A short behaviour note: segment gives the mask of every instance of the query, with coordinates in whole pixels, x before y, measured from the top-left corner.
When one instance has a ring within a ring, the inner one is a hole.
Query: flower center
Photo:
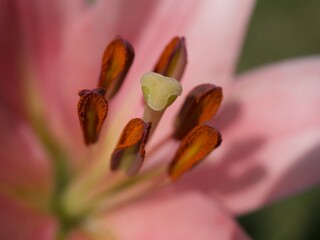
[[[91,167],[74,178],[63,182],[56,200],[54,210],[61,225],[62,231],[67,232],[76,226],[81,227],[89,219],[99,218],[108,211],[112,211],[134,199],[141,197],[159,188],[178,180],[182,175],[190,170],[221,144],[222,139],[220,133],[213,125],[211,120],[218,110],[222,100],[222,89],[211,84],[203,84],[194,88],[188,95],[174,122],[174,131],[165,141],[159,140],[159,143],[153,149],[147,150],[148,142],[154,134],[159,122],[167,109],[182,94],[182,85],[180,81],[187,63],[185,42],[184,38],[175,37],[171,40],[162,53],[153,71],[145,74],[141,78],[141,87],[145,104],[143,117],[139,118],[129,119],[120,136],[111,136],[119,139],[117,144],[112,151],[102,150],[108,155],[93,163]],[[134,59],[134,50],[129,42],[118,36],[107,46],[102,58],[102,67],[97,87],[92,90],[79,90],[78,115],[85,144],[94,151],[98,149],[110,149],[109,143],[100,139],[106,139],[103,135],[104,122],[108,117],[108,109],[113,107],[112,102],[114,96],[119,92]],[[154,153],[161,150],[165,144],[171,144],[171,149],[176,148],[176,152],[169,164],[165,161],[143,169],[145,160],[151,161]],[[104,167],[106,163],[110,166],[107,172]],[[64,177],[58,173],[56,178]],[[94,148],[96,144],[100,148]]]

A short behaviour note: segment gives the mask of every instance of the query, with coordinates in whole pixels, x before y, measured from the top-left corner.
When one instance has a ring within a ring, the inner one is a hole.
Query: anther
[[[171,180],[175,180],[181,176],[181,175],[190,170],[204,159],[209,153],[220,145],[222,141],[221,135],[218,130],[208,124],[203,124],[194,128],[182,141],[171,163],[168,168],[168,173],[171,179]]]
[[[113,41],[109,43],[109,44],[105,50],[102,61],[102,66],[99,81],[99,87],[102,87],[106,89],[106,98],[109,99],[113,97],[117,93],[121,86],[130,68],[134,58],[134,50],[131,44],[120,36],[117,36]]]
[[[104,99],[105,89],[103,88],[98,88],[91,90],[87,90],[87,89],[79,91],[78,95],[81,97],[79,101],[77,110],[80,123],[84,137],[85,142],[87,145],[95,143],[98,139],[104,121],[107,115],[108,109],[108,104],[105,98]]]
[[[165,48],[160,57],[154,69],[154,72],[161,74],[165,76],[174,78],[179,81],[180,81],[184,72],[187,62],[187,55],[185,43],[185,39],[182,37],[174,37],[170,42]]]
[[[193,128],[202,123],[211,119],[217,112],[221,104],[223,96],[221,87],[218,87],[212,84],[203,84],[194,88],[188,95],[184,103],[177,116],[174,124],[175,130],[173,136],[177,139],[181,139],[185,137]]]
[[[142,165],[144,159],[145,153],[145,145],[148,139],[149,132],[151,127],[151,123],[145,123],[142,119],[136,118],[129,121],[129,122],[125,127],[121,135],[117,145],[112,155],[111,160],[111,170],[116,171],[114,170],[122,169],[126,170],[128,175],[131,176],[135,175],[140,169]]]

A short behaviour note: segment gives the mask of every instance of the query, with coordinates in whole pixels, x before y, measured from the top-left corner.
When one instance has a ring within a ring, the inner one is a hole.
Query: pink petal
[[[51,219],[44,215],[38,214],[29,210],[27,210],[8,199],[0,195],[0,212],[1,210],[0,219],[0,239],[21,240],[51,240],[53,236],[54,228],[54,223]]]
[[[307,58],[273,65],[245,74],[235,81],[233,91],[225,94],[228,99],[225,110],[222,110],[218,121],[224,140],[221,147],[212,156],[212,161],[208,161],[180,182],[182,189],[196,188],[200,191],[217,196],[224,202],[229,209],[238,214],[253,210],[263,205],[314,186],[320,183],[320,153],[319,149],[320,139],[320,96],[319,92],[320,86],[320,58]]]
[[[245,35],[249,20],[255,1],[251,0],[232,1],[203,1],[197,11],[190,10],[194,16],[187,26],[185,35],[187,40],[188,56],[189,62],[185,76],[184,88],[187,92],[196,85],[200,83],[205,83],[209,82],[226,87],[227,81],[232,78],[241,48],[243,39]]]
[[[131,83],[138,80],[142,74],[153,69],[155,63],[164,47],[173,36],[181,35],[186,37],[189,56],[188,70],[195,76],[185,75],[195,84],[200,82],[209,81],[208,74],[215,78],[217,82],[221,81],[232,74],[254,1],[250,0],[232,1],[186,1],[182,4],[175,1],[150,1],[142,0],[133,3],[129,1],[116,1],[101,1],[94,6],[93,10],[84,16],[66,32],[65,49],[63,58],[68,66],[69,79],[77,79],[77,81],[61,81],[72,89],[83,88],[89,86],[94,88],[99,74],[102,53],[107,43],[119,34],[131,41],[136,51],[135,65],[131,75]],[[85,67],[80,69],[80,65]]]
[[[14,112],[22,112],[21,100],[22,96],[22,89],[16,86],[22,83],[19,80],[19,71],[17,71],[18,60],[16,56],[19,54],[19,47],[20,49],[19,41],[18,20],[15,16],[15,11],[13,2],[7,1],[0,1],[0,32],[2,33],[0,39],[0,47],[1,51],[0,58],[0,72],[1,76],[0,81],[1,85],[0,92],[0,104],[10,105],[10,110]]]
[[[7,1],[0,1],[0,29],[3,34],[0,39],[0,47],[1,51],[0,60],[1,87],[0,92],[0,105],[6,107],[6,114],[14,115],[21,120],[25,120],[26,106],[30,98],[26,98],[26,87],[30,85],[30,80],[40,80],[40,83],[49,83],[49,85],[42,84],[40,90],[42,90],[42,102],[48,111],[53,115],[49,118],[45,119],[49,126],[51,124],[58,126],[55,132],[59,133],[60,126],[57,123],[55,111],[56,107],[48,103],[48,98],[53,98],[57,94],[54,87],[55,83],[54,70],[51,66],[55,65],[58,58],[62,30],[65,23],[71,21],[83,8],[84,1],[80,0],[72,0],[67,2],[60,0],[52,1],[32,0],[27,2],[19,0]]]
[[[25,187],[30,190],[39,188],[39,191],[49,191],[51,173],[50,171],[51,165],[46,154],[43,152],[42,147],[37,140],[34,134],[28,125],[22,120],[21,120],[17,114],[11,114],[10,108],[0,104],[0,130],[1,134],[0,143],[0,166],[1,164],[0,173],[0,191],[12,187]]]
[[[217,239],[222,240],[226,239],[239,240],[248,238],[232,219],[229,215],[224,212],[217,203],[201,195],[194,192],[189,192],[181,194],[177,194],[173,191],[167,192],[154,195],[153,197],[134,203],[129,206],[114,212],[105,219],[105,225],[115,237],[124,240],[128,239],[133,240],[137,239],[142,240],[149,240],[147,239],[160,240],[200,239],[202,240]]]
[[[63,94],[66,111],[66,121],[77,121],[73,111],[78,98],[75,91],[85,88],[92,88],[96,86],[99,73],[102,53],[107,43],[119,34],[131,41],[136,51],[136,57],[132,68],[120,94],[110,106],[109,119],[121,108],[127,108],[118,125],[123,126],[130,118],[141,116],[141,93],[139,81],[142,74],[153,69],[155,63],[164,47],[173,36],[181,35],[186,37],[189,54],[189,65],[184,84],[191,83],[194,87],[197,83],[214,80],[206,77],[213,72],[212,78],[223,81],[232,74],[233,69],[251,8],[253,4],[253,0],[231,1],[191,1],[182,3],[169,1],[141,1],[136,2],[124,1],[102,1],[93,6],[92,10],[83,15],[79,21],[69,27],[65,34],[61,59],[61,68],[54,72],[58,73],[57,78],[61,83],[59,92]],[[79,131],[77,126],[72,130]],[[186,93],[191,86],[186,87]],[[68,124],[70,129],[74,124]]]
[[[196,6],[189,5],[185,12],[188,16],[183,20],[179,21],[173,15],[174,23],[168,23],[169,27],[169,34],[165,37],[169,39],[171,35],[179,34],[186,37],[187,50],[188,54],[188,64],[182,80],[183,92],[174,105],[168,109],[163,119],[159,125],[162,131],[157,131],[158,138],[161,138],[170,132],[173,120],[180,106],[183,102],[185,97],[192,88],[201,83],[206,83],[210,82],[222,86],[226,89],[232,76],[244,35],[254,2],[255,1],[243,1],[201,1],[194,2]],[[157,25],[149,29],[152,33],[148,34],[155,37],[151,40],[150,47],[144,56],[151,52],[155,42],[159,42],[157,47],[163,45],[160,41],[163,37],[156,34],[161,27]],[[162,12],[157,15],[159,19],[163,19],[164,12],[168,10],[164,8]],[[177,9],[181,9],[178,5]],[[164,38],[163,42],[167,41]],[[169,21],[172,19],[168,17]]]
[[[183,35],[190,40],[190,69],[197,72],[196,76],[189,74],[189,80],[201,82],[208,81],[204,76],[212,70],[216,73],[214,77],[220,79],[226,79],[232,72],[248,17],[254,0],[243,0],[236,3],[232,1],[210,1],[182,3],[167,1],[144,1],[132,3],[128,1],[101,1],[92,6],[91,10],[83,11],[83,1],[69,1],[67,5],[62,1],[39,1],[35,0],[31,2],[17,1],[17,9],[13,7],[14,15],[18,13],[22,29],[22,40],[27,49],[26,53],[33,61],[27,65],[32,68],[34,76],[40,80],[42,99],[50,117],[46,120],[52,127],[55,133],[67,142],[73,142],[77,139],[81,139],[80,131],[74,111],[78,98],[76,92],[80,89],[94,87],[99,73],[101,55],[106,43],[112,39],[116,34],[120,34],[132,41],[137,51],[135,69],[130,75],[131,83],[127,83],[124,88],[121,100],[126,99],[126,105],[131,104],[140,108],[140,88],[138,81],[141,75],[152,68],[165,44],[175,35]],[[130,116],[137,113],[133,107],[133,112],[130,111]],[[129,95],[126,89],[130,89],[133,95]],[[159,29],[166,29],[159,34]],[[185,83],[190,82],[187,77]],[[136,85],[131,82],[136,80]],[[74,145],[80,145],[77,141]]]

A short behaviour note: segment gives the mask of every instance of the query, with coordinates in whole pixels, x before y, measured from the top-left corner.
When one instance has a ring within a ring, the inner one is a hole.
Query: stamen
[[[221,134],[216,129],[212,127],[208,124],[202,124],[193,129],[182,141],[171,163],[168,168],[168,173],[170,177],[173,181],[180,177],[184,173],[192,169],[196,165],[204,159],[212,150],[216,148],[221,144],[222,140]]]
[[[195,126],[199,125],[204,122],[210,120],[217,112],[221,104],[223,96],[221,87],[218,87],[212,84],[203,84],[194,88],[188,95],[184,103],[177,116],[174,124],[175,130],[173,135],[175,138],[180,140],[186,136]]]
[[[185,39],[182,37],[174,37],[170,42],[165,48],[160,57],[154,69],[154,72],[161,74],[165,76],[174,78],[180,81],[184,72],[187,62],[187,55],[185,43]]]
[[[145,102],[145,110],[143,119],[147,122],[152,122],[152,128],[151,133],[153,132],[160,120],[166,108],[170,106],[182,92],[182,87],[180,83],[176,80],[172,78],[165,77],[158,73],[150,72],[143,75],[141,79],[141,84],[144,98]]]
[[[145,123],[142,119],[136,118],[129,121],[129,123],[125,127],[121,135],[116,148],[113,153],[111,159],[111,170],[115,171],[120,168],[126,170],[129,176],[135,175],[140,169],[142,165],[144,159],[145,153],[145,144],[146,144],[151,126],[151,123]]]
[[[80,99],[78,103],[78,115],[80,123],[84,137],[85,142],[87,145],[95,143],[98,139],[104,121],[107,115],[108,109],[108,104],[105,98],[104,99],[105,89],[103,88],[97,88],[92,90],[87,90],[87,89],[79,91]]]
[[[109,99],[113,97],[117,92],[120,88],[130,68],[134,58],[134,50],[131,44],[120,36],[117,36],[107,47],[105,50],[102,61],[102,67],[98,86],[107,89],[106,98]]]

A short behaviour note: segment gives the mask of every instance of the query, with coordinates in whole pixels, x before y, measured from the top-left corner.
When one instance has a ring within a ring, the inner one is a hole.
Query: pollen
[[[98,140],[102,126],[107,115],[108,109],[108,104],[106,100],[103,95],[105,93],[105,89],[101,88],[99,88],[92,90],[83,90],[79,92],[80,99],[78,103],[78,115],[80,122],[85,141],[87,145],[94,143]]]
[[[145,123],[142,119],[136,118],[131,120],[130,120],[123,130],[117,145],[112,155],[111,160],[111,169],[114,171],[120,168],[124,168],[127,171],[128,175],[134,175],[138,172],[142,165],[145,155],[145,145],[148,139],[149,131],[150,131],[151,123]]]
[[[184,173],[190,170],[195,166],[201,162],[205,157],[221,144],[222,140],[221,135],[218,130],[211,126],[207,124],[203,124],[196,127],[183,139],[170,165],[168,169],[168,173],[172,180],[176,180],[178,178]]]

